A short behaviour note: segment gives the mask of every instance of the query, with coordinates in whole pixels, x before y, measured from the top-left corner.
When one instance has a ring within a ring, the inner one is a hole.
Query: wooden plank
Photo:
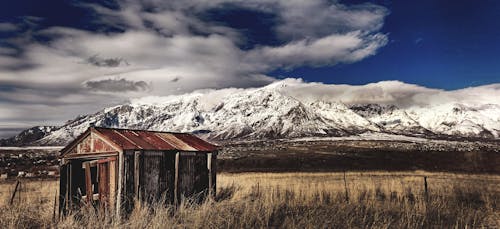
[[[212,153],[208,153],[207,156],[207,164],[209,184],[208,185],[208,194],[210,198],[214,197],[213,194],[214,194],[212,189],[213,185],[212,174]]]
[[[140,165],[141,155],[141,151],[135,151],[134,154],[134,189],[135,197],[138,201],[139,200],[140,192]]]
[[[86,162],[88,163],[84,163],[85,167],[85,178],[86,192],[87,202],[91,204],[93,191],[92,188],[92,183],[91,176],[90,163]]]
[[[213,152],[212,154],[211,161],[211,171],[209,175],[211,177],[212,183],[212,187],[211,185],[212,190],[212,194],[215,198],[216,194],[217,186],[217,152]]]
[[[113,160],[109,161],[109,167],[108,165],[109,171],[109,204],[110,208],[114,208],[114,206],[116,203],[116,168],[117,168],[116,164],[116,160]]]
[[[178,151],[175,156],[175,173],[174,190],[174,203],[176,206],[179,202],[179,166],[180,154]]]
[[[73,172],[72,174],[73,166],[71,162],[68,165],[68,174],[67,179],[68,177],[67,187],[67,191],[68,197],[67,195],[68,205],[68,209],[72,208],[73,204],[72,203],[72,198],[73,194],[72,191],[72,182]]]
[[[109,161],[105,160],[105,161],[98,163],[98,173],[99,171],[98,180],[99,200],[100,206],[102,210],[106,210],[109,205],[109,190],[110,186],[109,177]]]
[[[122,193],[118,193],[118,199],[123,198],[122,202],[119,206],[118,203],[116,207],[123,206],[125,215],[132,211],[135,198],[136,195],[135,190],[135,174],[134,151],[127,151],[127,153],[121,154],[124,159],[119,161],[123,171],[120,175],[122,180],[121,182],[123,185],[122,189]]]
[[[210,186],[209,182],[211,178],[210,173],[208,169],[208,155],[205,153],[198,153],[197,157],[195,157],[196,162],[195,167],[195,185],[194,194],[198,194],[198,201],[201,202],[210,194]]]
[[[118,152],[114,151],[112,152],[107,152],[89,153],[76,154],[68,155],[67,155],[63,158],[67,159],[71,159],[75,158],[82,159],[93,159],[93,158],[97,159],[111,156],[115,156],[118,155]]]
[[[175,154],[167,153],[163,153],[162,156],[162,161],[160,165],[160,194],[166,195],[165,196],[165,204],[174,204],[174,197],[175,175]]]

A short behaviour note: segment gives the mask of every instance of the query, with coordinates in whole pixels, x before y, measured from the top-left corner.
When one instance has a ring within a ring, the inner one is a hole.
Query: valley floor
[[[224,146],[218,158],[218,170],[229,172],[305,172],[366,171],[413,171],[420,170],[438,172],[450,172],[484,174],[500,174],[500,146],[498,142],[454,141],[420,139],[419,141],[399,140],[326,140],[299,140],[289,141],[263,141],[229,144]]]
[[[445,228],[500,228],[500,175],[416,172],[375,172],[322,172],[310,173],[306,172],[286,173],[219,173],[217,183],[218,189],[216,198],[199,205],[184,203],[176,210],[159,206],[142,206],[135,209],[129,218],[119,223],[109,216],[97,214],[89,208],[76,213],[67,218],[53,221],[54,198],[57,192],[58,182],[54,180],[38,181],[21,181],[21,190],[12,205],[8,204],[12,190],[15,184],[11,182],[0,183],[0,226],[10,228],[55,227],[62,228],[246,228]],[[425,193],[424,177],[427,177],[428,189]]]

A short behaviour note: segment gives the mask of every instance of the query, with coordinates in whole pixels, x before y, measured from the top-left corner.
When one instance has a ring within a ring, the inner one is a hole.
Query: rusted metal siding
[[[74,148],[72,150],[65,154],[66,157],[76,154],[92,154],[104,152],[113,152],[117,150],[114,147],[107,143],[98,136],[99,135],[93,134],[88,134],[86,137],[82,138],[80,142],[76,143]]]
[[[92,142],[92,137],[90,134],[89,136],[85,138],[79,143],[77,147],[78,151],[78,153],[85,153],[92,152],[91,148]]]
[[[103,141],[103,140],[98,137],[93,137],[93,152],[107,152],[116,151],[116,149],[115,149],[107,143]]]

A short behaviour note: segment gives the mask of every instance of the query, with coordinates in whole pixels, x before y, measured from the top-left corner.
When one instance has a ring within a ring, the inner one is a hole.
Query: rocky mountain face
[[[367,132],[392,134],[433,138],[438,137],[458,138],[469,137],[475,138],[498,139],[500,135],[500,104],[475,105],[456,103],[448,103],[433,105],[402,107],[384,104],[345,104],[339,101],[330,101],[319,98],[311,100],[292,96],[274,85],[253,89],[229,90],[222,92],[196,92],[184,95],[134,100],[127,104],[108,108],[91,115],[80,116],[60,127],[35,127],[24,131],[17,136],[2,141],[2,145],[64,145],[91,126],[142,129],[182,132],[192,132],[204,138],[215,141],[261,140],[267,139],[355,135]]]
[[[30,128],[22,131],[22,132],[15,136],[10,138],[4,139],[0,139],[0,146],[18,146],[29,145],[46,136],[57,129],[59,128],[55,126],[37,126]]]

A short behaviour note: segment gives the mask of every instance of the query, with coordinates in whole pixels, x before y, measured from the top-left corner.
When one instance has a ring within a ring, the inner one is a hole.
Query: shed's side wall
[[[151,151],[138,151],[128,150],[124,152],[124,166],[122,198],[122,208],[126,213],[131,211],[137,198],[147,202],[157,201],[162,198],[169,204],[173,204],[174,196],[175,152]],[[140,180],[136,185],[136,179]],[[140,191],[136,194],[136,189]]]
[[[185,197],[196,197],[195,200],[201,201],[208,193],[209,180],[209,176],[207,164],[207,153],[181,152],[179,160],[179,167],[178,196],[180,202]]]
[[[159,178],[159,191],[157,194],[163,198],[165,198],[166,203],[173,204],[174,196],[175,169],[175,154],[170,152],[166,153],[163,153],[161,160]]]
[[[141,196],[143,200],[154,201],[164,198],[167,203],[172,203],[173,199],[175,164],[175,152],[150,151],[146,151],[141,154],[142,161],[140,171],[140,184]]]
[[[154,152],[146,151],[141,155],[143,160],[142,164],[142,168],[140,170],[140,182],[141,200],[147,200],[154,201],[158,199],[161,195],[160,184],[160,173],[164,173],[164,171],[161,171],[164,166],[161,166],[163,156],[163,152]]]

